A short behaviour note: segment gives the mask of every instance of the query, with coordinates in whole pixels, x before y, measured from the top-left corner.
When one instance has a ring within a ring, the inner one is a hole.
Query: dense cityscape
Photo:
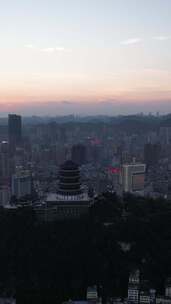
[[[26,303],[110,303],[171,304],[171,272],[170,263],[171,241],[171,226],[170,222],[171,206],[170,200],[171,190],[171,115],[161,116],[157,114],[108,117],[103,116],[91,117],[24,117],[14,114],[0,120],[0,202],[1,260],[0,291],[5,303]]]
[[[0,304],[171,304],[171,43],[171,0],[11,0],[0,1]]]
[[[1,150],[0,154],[1,168],[1,186],[0,191],[1,205],[6,208],[21,205],[21,202],[30,204],[34,201],[34,206],[46,203],[49,199],[49,195],[56,193],[59,183],[61,166],[69,166],[68,170],[78,170],[76,178],[77,189],[81,193],[87,194],[87,198],[96,196],[106,191],[114,192],[121,197],[124,192],[128,192],[145,197],[170,199],[171,191],[171,160],[170,156],[171,144],[171,119],[170,115],[160,117],[158,113],[157,116],[147,116],[139,115],[124,117],[92,117],[82,118],[76,117],[52,118],[24,118],[22,124],[22,118],[17,115],[9,115],[8,120],[1,119],[0,134],[1,142],[0,146]],[[79,168],[72,167],[71,162],[75,163]]]

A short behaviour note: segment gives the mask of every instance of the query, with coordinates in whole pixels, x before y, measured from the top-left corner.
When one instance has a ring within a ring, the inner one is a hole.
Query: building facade
[[[140,289],[140,274],[139,270],[135,270],[137,271],[132,272],[129,277],[128,290],[128,303],[132,303],[137,304],[139,303],[139,297],[140,293],[139,295]]]
[[[32,187],[31,176],[30,171],[26,170],[23,170],[18,172],[12,176],[12,195],[19,199],[27,195],[31,195],[32,191]]]
[[[139,191],[143,191],[144,189],[145,176],[146,166],[145,164],[141,164],[133,163],[131,164],[124,164],[122,167],[122,183],[123,191],[125,192],[129,192],[131,193]]]
[[[11,155],[12,154],[14,154],[17,146],[21,145],[22,137],[22,123],[21,116],[14,114],[9,114],[8,117],[8,137],[10,148]]]

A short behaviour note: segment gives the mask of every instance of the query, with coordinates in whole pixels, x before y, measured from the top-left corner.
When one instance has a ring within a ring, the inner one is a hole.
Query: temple
[[[60,168],[59,171],[59,179],[58,188],[56,193],[47,193],[46,197],[43,203],[36,208],[36,213],[37,211],[40,218],[46,221],[60,220],[71,219],[77,219],[81,216],[87,214],[90,207],[92,203],[92,201],[89,197],[88,193],[82,187],[80,180],[80,171],[78,165],[68,159]]]

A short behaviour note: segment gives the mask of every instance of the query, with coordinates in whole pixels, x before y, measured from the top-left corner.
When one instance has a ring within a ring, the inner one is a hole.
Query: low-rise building
[[[132,272],[129,277],[128,290],[128,303],[135,303],[135,304],[139,303],[139,298],[140,282],[140,272],[141,271],[137,270],[133,272]]]

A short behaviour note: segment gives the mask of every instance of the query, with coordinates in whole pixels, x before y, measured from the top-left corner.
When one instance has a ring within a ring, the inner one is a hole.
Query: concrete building
[[[131,163],[133,164],[124,164],[122,167],[122,187],[124,192],[128,192],[132,193],[134,192],[143,191],[144,189],[145,176],[146,166],[145,164]]]
[[[9,114],[8,117],[8,137],[10,148],[10,153],[12,154],[16,153],[15,152],[16,147],[21,145],[22,135],[22,125],[21,116],[14,114]]]
[[[150,304],[156,304],[156,290],[155,289],[151,289],[149,290]]]
[[[128,303],[132,303],[136,304],[139,303],[139,299],[140,283],[140,274],[139,270],[135,270],[137,271],[132,272],[129,277],[128,290]]]
[[[0,188],[0,205],[4,207],[9,204],[11,196],[11,190],[9,186],[7,185],[1,185]]]
[[[147,166],[154,166],[158,164],[160,158],[161,152],[161,145],[159,144],[155,144],[147,143],[146,145],[145,143],[144,150],[144,161]]]
[[[156,299],[156,304],[171,304],[171,299],[164,296],[157,296]]]
[[[139,303],[142,304],[150,304],[150,298],[148,290],[147,292],[143,291],[140,291],[140,296]]]
[[[166,282],[165,289],[165,295],[166,297],[171,299],[171,278],[168,278]]]
[[[80,166],[86,163],[87,158],[86,147],[82,144],[76,144],[78,145],[73,145],[71,153],[71,157],[73,162],[78,164]]]
[[[171,304],[171,302],[168,301],[169,299],[168,297],[164,296],[160,296],[156,297],[156,290],[154,289],[149,289],[149,282],[145,280],[140,280],[140,274],[139,270],[135,270],[137,271],[132,272],[129,277],[128,290],[128,296],[127,303],[141,304]],[[171,297],[170,300],[171,301]]]
[[[97,286],[91,286],[93,287],[88,287],[87,289],[86,300],[70,300],[66,302],[63,302],[63,304],[102,304],[102,298],[98,296]],[[119,303],[118,303],[116,304],[121,304]]]
[[[26,170],[21,170],[12,176],[12,195],[19,199],[27,195],[31,195],[32,191],[32,189],[31,176],[30,171]]]
[[[171,127],[163,126],[164,127],[160,127],[159,134],[160,141],[162,145],[169,145],[171,141]]]
[[[87,296],[86,296],[88,301],[95,302],[97,302],[98,298],[97,286],[92,286],[94,287],[88,287],[87,290]]]
[[[2,181],[3,179],[3,181],[8,179],[10,175],[10,168],[9,151],[9,143],[6,141],[2,141],[0,144],[0,177]]]

